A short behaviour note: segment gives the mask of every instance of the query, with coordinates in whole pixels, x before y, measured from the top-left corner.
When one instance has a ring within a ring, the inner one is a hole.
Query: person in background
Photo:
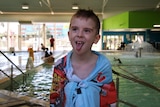
[[[54,48],[54,44],[55,40],[51,34],[50,43],[50,51],[53,52]]]
[[[121,50],[124,50],[125,48],[125,42],[121,42]]]
[[[41,44],[41,48],[44,52],[46,48],[42,42]]]
[[[48,53],[48,48],[46,48],[45,51],[45,56],[43,57],[49,57],[50,55],[49,51]],[[51,55],[52,55],[52,54],[51,53]]]
[[[31,45],[28,49],[29,57],[31,57],[34,62],[34,54],[33,47]]]
[[[30,46],[29,45],[28,50],[29,55],[27,60],[26,69],[31,68],[35,67],[34,66],[33,62],[34,64],[34,53],[33,48],[34,47]]]
[[[100,29],[100,22],[98,16],[91,10],[79,9],[72,17],[70,23],[68,34],[69,39],[73,49],[65,56],[57,61],[55,64],[53,74],[52,86],[50,94],[50,107],[116,107],[117,98],[117,94],[114,82],[112,76],[112,69],[111,64],[107,57],[100,53],[91,49],[93,44],[97,44],[100,39],[99,31]]]
[[[46,64],[47,63],[53,64],[54,62],[54,58],[52,52],[48,52],[48,48],[45,49],[45,54],[42,58]]]

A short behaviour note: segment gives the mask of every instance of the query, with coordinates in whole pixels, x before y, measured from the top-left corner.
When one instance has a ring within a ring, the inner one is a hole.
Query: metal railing
[[[119,98],[119,77],[126,78],[124,79],[130,80],[134,82],[142,85],[157,91],[160,92],[160,89],[144,81],[140,79],[129,76],[115,71],[115,70],[112,69],[113,74],[117,75],[116,80],[117,95],[118,100],[117,103],[117,107],[119,106],[119,102],[123,103],[131,107],[137,107],[137,106],[128,102],[124,101],[120,99]]]
[[[23,81],[22,81],[24,85],[26,80],[26,75],[15,63],[11,60],[1,51],[0,52],[7,60],[8,60],[11,65],[11,73],[10,74],[12,75],[8,75],[4,70],[0,69],[1,72],[7,77],[11,80],[11,84],[10,87],[11,85],[11,90],[13,90],[13,81],[18,84],[20,82],[15,81],[13,75],[13,66],[19,71],[20,71],[23,76]]]

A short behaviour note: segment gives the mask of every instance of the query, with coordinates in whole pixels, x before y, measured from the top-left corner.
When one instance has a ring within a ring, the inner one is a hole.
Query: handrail
[[[1,50],[0,52],[3,56],[9,60],[9,62],[10,62],[23,74],[25,74],[21,69],[8,58]]]
[[[132,74],[133,77],[131,77],[121,73],[119,73],[112,69],[113,74],[117,75],[116,81],[117,93],[117,98],[118,98],[117,102],[118,100],[117,105],[116,107],[118,107],[119,104],[118,103],[120,102],[125,104],[131,107],[137,107],[137,106],[128,102],[124,101],[120,99],[119,98],[119,77],[117,76],[123,77],[124,78],[135,82],[148,87],[157,91],[160,92],[160,89],[142,80],[136,78],[132,78],[134,77]]]
[[[137,106],[127,102],[122,100],[118,100],[118,101],[127,105],[131,107],[137,107]]]
[[[2,70],[0,69],[1,72],[9,78],[11,79],[11,76],[10,76]],[[18,84],[18,82],[14,80],[13,81]]]
[[[117,96],[117,100],[118,98],[116,107],[119,107],[119,102],[123,103],[131,107],[137,107],[137,106],[128,102],[124,101],[120,99],[119,98],[119,77],[117,76],[116,80],[116,84]]]
[[[155,86],[148,83],[139,79],[134,78],[121,73],[119,73],[112,69],[112,72],[117,75],[130,80],[143,85],[155,90],[159,92],[160,92],[160,89],[156,87]]]
[[[10,63],[12,63],[12,65],[14,65],[23,74],[23,85],[25,81],[25,76],[26,74],[1,51],[0,52]],[[10,71],[13,72],[13,71]],[[12,69],[11,70],[12,70]]]

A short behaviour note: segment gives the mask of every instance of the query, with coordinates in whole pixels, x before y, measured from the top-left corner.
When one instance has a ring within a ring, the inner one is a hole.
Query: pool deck
[[[49,102],[43,100],[37,99],[22,95],[20,95],[16,93],[6,90],[0,89],[0,107],[11,107],[9,106],[14,107],[49,107]],[[14,57],[14,60],[12,60],[13,62],[17,60],[19,60],[17,64],[16,62],[16,66],[20,66],[23,72],[26,72],[27,71],[26,67],[26,63],[28,58],[27,52],[25,52],[23,56],[23,54],[24,53],[20,54],[17,53],[15,56],[11,54],[6,54],[10,56],[8,57]],[[35,52],[34,67],[40,66],[40,65],[44,63],[44,62],[41,57],[44,55],[43,52]],[[67,51],[54,51],[53,56],[55,59],[56,60],[63,55],[67,53]],[[8,80],[9,80],[9,78],[5,76],[7,75],[2,75],[2,72],[0,72],[1,73],[0,78],[0,84]],[[6,66],[4,61],[3,63],[5,64],[3,66],[1,61],[1,63],[0,70],[7,69],[7,68],[9,64],[7,65]],[[13,73],[14,76],[20,75],[18,73],[14,73],[15,71]],[[0,60],[2,56],[4,59],[4,56],[2,55],[0,55]],[[8,71],[10,72],[10,67]],[[21,57],[18,56],[21,55]]]

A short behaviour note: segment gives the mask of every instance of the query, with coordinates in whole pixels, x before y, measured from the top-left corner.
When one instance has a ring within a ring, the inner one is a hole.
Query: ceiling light
[[[157,5],[156,8],[158,9],[160,6],[160,5]]]
[[[0,10],[0,14],[3,14],[2,10],[1,12]]]
[[[51,12],[52,16],[54,13],[52,10]]]
[[[153,27],[160,27],[160,25],[153,25]]]
[[[40,6],[42,7],[42,3],[43,2],[39,1]]]
[[[160,8],[160,1],[156,6],[157,9]]]
[[[73,10],[79,9],[78,5],[76,4],[75,3],[72,7]]]
[[[29,6],[27,5],[22,5],[22,9],[24,10],[28,10],[29,8]]]
[[[32,21],[19,21],[19,24],[32,24]]]

